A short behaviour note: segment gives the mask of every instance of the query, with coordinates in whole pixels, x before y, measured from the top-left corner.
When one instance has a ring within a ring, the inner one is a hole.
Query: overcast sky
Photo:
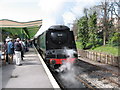
[[[49,17],[53,17],[51,15],[55,16],[57,17],[55,18],[60,18],[56,16],[59,15],[57,13],[61,14],[61,17],[66,18],[64,17],[70,16],[72,16],[68,18],[69,20],[69,18],[74,19],[75,15],[81,14],[80,15],[83,13],[80,13],[84,7],[88,7],[93,5],[97,2],[99,2],[99,0],[0,0],[0,19],[8,19],[12,20],[25,22],[28,21],[34,20],[38,20],[42,19],[47,16]],[[75,14],[72,14],[73,13]],[[54,14],[56,15],[53,15]]]
[[[83,10],[85,7],[88,8],[97,4],[102,0],[0,0],[0,20],[3,19],[8,19],[21,22],[26,22],[28,21],[41,20],[42,18],[43,22],[43,26],[48,27],[53,24],[61,24],[70,25],[75,19],[80,17],[83,16]],[[44,27],[43,29],[45,29]]]

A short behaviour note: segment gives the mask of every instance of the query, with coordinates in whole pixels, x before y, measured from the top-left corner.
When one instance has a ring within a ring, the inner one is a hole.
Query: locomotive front
[[[55,69],[61,66],[62,64],[70,62],[68,63],[74,63],[77,58],[78,58],[77,53],[76,45],[75,42],[74,38],[73,31],[69,31],[71,30],[66,26],[61,25],[57,25],[55,26],[51,26],[46,33],[46,51],[45,60],[49,61],[50,66]]]

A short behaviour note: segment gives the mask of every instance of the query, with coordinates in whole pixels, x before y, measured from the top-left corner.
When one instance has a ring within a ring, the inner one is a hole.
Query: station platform
[[[2,67],[2,88],[30,88],[28,89],[33,88],[49,88],[53,89],[56,88],[60,88],[56,81],[53,77],[43,60],[36,50],[35,48],[29,48],[29,52],[26,52],[23,59],[24,61],[20,62],[23,64],[21,66],[17,66],[15,65],[15,61],[14,59],[14,64],[8,64]]]

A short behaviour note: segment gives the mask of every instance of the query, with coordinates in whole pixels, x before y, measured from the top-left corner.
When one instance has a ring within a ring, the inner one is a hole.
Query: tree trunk
[[[103,45],[106,45],[106,33],[104,29],[103,34]]]
[[[104,28],[103,33],[103,45],[106,45],[107,32],[107,28],[108,30],[107,26],[108,28],[107,24],[108,26],[107,22],[108,24],[107,19],[107,2],[105,0],[104,7],[104,18],[103,23],[104,27],[103,25]]]

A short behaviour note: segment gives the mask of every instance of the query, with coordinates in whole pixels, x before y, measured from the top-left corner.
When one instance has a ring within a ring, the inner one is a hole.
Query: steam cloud
[[[64,49],[67,56],[68,56],[67,60],[68,62],[64,62],[61,66],[60,68],[59,66],[58,72],[59,70],[60,76],[60,78],[64,81],[67,86],[67,87],[72,88],[77,88],[81,87],[80,84],[80,82],[75,79],[75,78],[77,74],[78,69],[75,67],[74,62],[72,63],[68,61],[70,60],[68,59],[74,58],[74,54],[77,53],[76,51],[72,49],[68,49],[65,47]],[[60,72],[64,72],[65,70],[65,73],[60,73]]]
[[[85,7],[88,8],[95,5],[101,1],[103,0],[96,0],[98,1],[94,0],[40,0],[39,5],[40,9],[42,12],[42,16],[43,22],[42,26],[39,31],[36,35],[37,36],[43,32],[44,31],[48,29],[51,25],[60,24],[67,25],[65,26],[71,27],[72,24],[74,20],[78,19],[79,18],[84,15],[83,12],[83,11]],[[77,70],[74,66],[73,63],[66,62],[68,63],[63,63],[63,65],[58,69],[57,70],[61,72],[62,71],[66,69],[67,67],[68,71],[68,72],[63,74],[62,73],[60,77],[69,83],[70,82],[75,85],[78,85],[74,87],[78,87],[77,86],[79,87],[79,82],[76,81],[75,78]],[[66,54],[69,55],[68,61],[69,59],[69,58],[73,57],[73,53],[75,53],[75,51],[74,50],[70,50],[66,48],[65,48],[66,50]],[[70,87],[74,88],[73,86]]]
[[[86,6],[87,8],[92,6],[101,1],[102,0],[96,0],[98,1],[94,0],[40,0],[39,5],[41,13],[42,11],[42,16],[41,14],[43,21],[43,22],[42,26],[36,35],[35,35],[36,37],[44,31],[48,29],[51,25],[60,24],[67,25],[68,27],[72,27],[72,25],[73,21],[77,19],[82,16],[83,16],[83,10]]]
[[[62,65],[57,69],[55,70],[58,72],[71,71],[74,69],[73,66],[74,62],[71,61],[72,57],[74,59],[75,58],[74,54],[77,53],[76,51],[72,49],[67,49],[65,46],[64,48],[64,53],[67,57],[67,60],[65,61],[63,61]]]

